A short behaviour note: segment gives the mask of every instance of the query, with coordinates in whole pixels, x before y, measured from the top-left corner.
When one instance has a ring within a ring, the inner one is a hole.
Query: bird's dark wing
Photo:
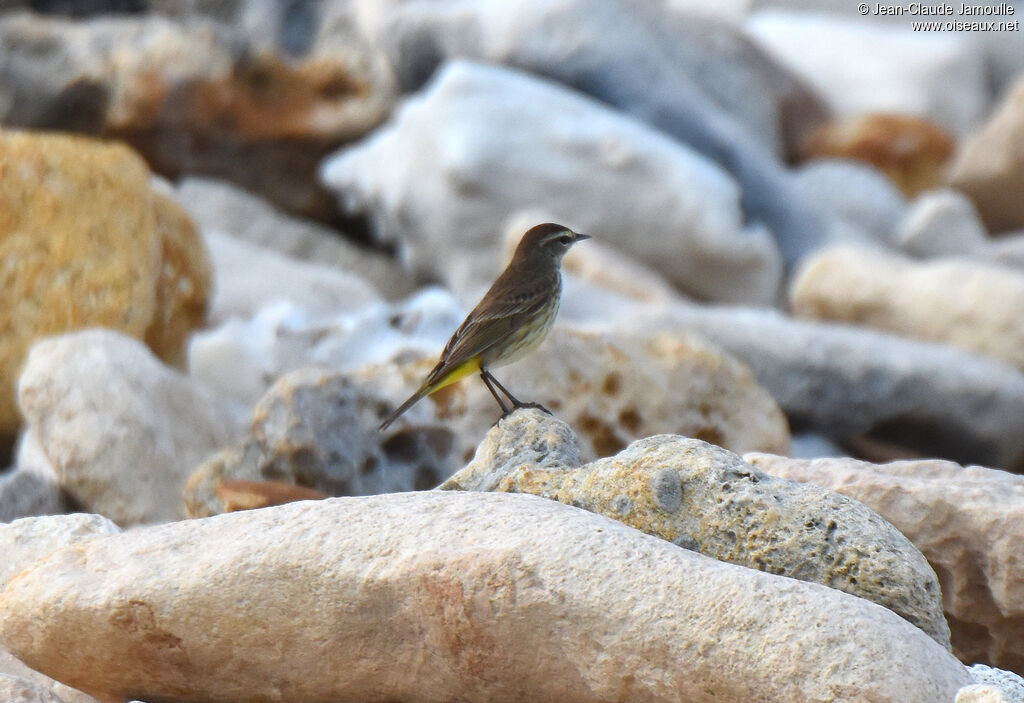
[[[558,281],[543,280],[525,290],[519,285],[512,291],[507,283],[510,278],[503,274],[495,283],[481,301],[452,336],[442,353],[440,361],[427,378],[424,385],[430,385],[444,378],[449,372],[507,339],[517,330],[551,303],[552,295],[558,295]]]

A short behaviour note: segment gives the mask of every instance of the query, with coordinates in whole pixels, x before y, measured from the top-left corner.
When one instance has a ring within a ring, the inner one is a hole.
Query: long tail
[[[387,418],[378,426],[378,431],[384,431],[400,416],[420,400],[431,393],[436,387],[424,385],[403,403]]]

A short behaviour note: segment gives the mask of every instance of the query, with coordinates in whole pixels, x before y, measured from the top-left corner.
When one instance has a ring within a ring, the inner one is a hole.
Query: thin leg
[[[484,370],[481,373],[486,375],[487,379],[500,389],[505,396],[511,401],[513,408],[521,407],[523,404],[508,391],[489,371]]]
[[[491,381],[494,380],[487,371],[481,370],[480,374],[481,378],[501,408],[503,417],[509,413],[512,410],[506,406],[502,399],[491,384]]]
[[[535,408],[541,410],[549,415],[553,414],[549,410],[539,403],[523,403],[516,398],[488,371],[482,370],[480,375],[486,376],[485,381],[490,389],[490,382],[493,382],[512,403],[512,408],[505,411],[506,415],[511,409],[524,408]],[[491,391],[494,394],[493,388]]]

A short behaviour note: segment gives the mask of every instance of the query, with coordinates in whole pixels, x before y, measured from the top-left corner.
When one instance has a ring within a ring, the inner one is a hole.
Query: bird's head
[[[564,226],[553,223],[543,223],[530,228],[523,236],[516,250],[514,259],[520,259],[542,255],[555,261],[559,261],[572,245],[580,241],[591,238],[590,235],[577,233]]]

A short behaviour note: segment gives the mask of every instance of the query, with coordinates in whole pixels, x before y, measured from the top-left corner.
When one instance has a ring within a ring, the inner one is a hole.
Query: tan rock
[[[942,461],[902,461],[879,465],[848,459],[795,460],[776,456],[753,454],[744,457],[763,471],[778,476],[817,484],[860,500],[894,524],[923,552],[939,576],[955,654],[965,661],[980,661],[1019,672],[1024,668],[1024,566],[1019,557],[1024,528],[1024,477],[1000,471]]]
[[[992,357],[1024,369],[1024,275],[1014,270],[980,262],[955,260],[916,262],[877,250],[845,245],[824,249],[806,262],[792,283],[790,297],[794,314],[800,317],[858,324],[922,340],[947,344]]]
[[[869,113],[852,118],[826,123],[809,134],[801,149],[801,158],[805,160],[824,157],[856,159],[871,164],[883,173],[909,197],[942,184],[955,148],[954,138],[939,126],[925,119],[908,115],[880,113]]]
[[[1009,92],[1003,103],[985,124],[966,141],[951,169],[949,180],[952,185],[966,193],[973,201],[981,217],[990,231],[997,233],[1024,227],[1024,200],[1020,195],[1024,190],[1024,80],[1020,80]]]
[[[945,647],[949,648],[949,629],[943,617],[939,582],[924,557],[898,530],[863,505],[838,494],[791,481],[780,481],[753,468],[733,453],[697,440],[665,434],[636,441],[617,455],[580,466],[560,462],[576,454],[575,440],[565,424],[534,409],[513,414],[489,432],[472,462],[440,487],[449,490],[494,491],[533,494],[596,512],[706,556],[766,572],[826,585],[883,605],[913,623]],[[554,451],[541,463],[522,452],[535,453],[542,447]]]
[[[137,697],[178,702],[280,700],[524,701],[803,701],[807,700],[932,702],[947,700],[970,681],[963,666],[927,636],[886,609],[838,591],[706,559],[602,517],[531,496],[429,492],[307,502],[140,529],[61,549],[19,576],[0,596],[0,640],[26,663],[108,701]]]
[[[0,288],[6,292],[0,307],[0,432],[10,432],[19,424],[12,389],[30,343],[43,336],[91,326],[105,326],[146,341],[167,361],[181,360],[185,335],[203,320],[210,268],[192,225],[176,206],[149,190],[147,166],[127,147],[82,138],[0,130],[0,163],[5,164],[0,186],[0,262]]]

